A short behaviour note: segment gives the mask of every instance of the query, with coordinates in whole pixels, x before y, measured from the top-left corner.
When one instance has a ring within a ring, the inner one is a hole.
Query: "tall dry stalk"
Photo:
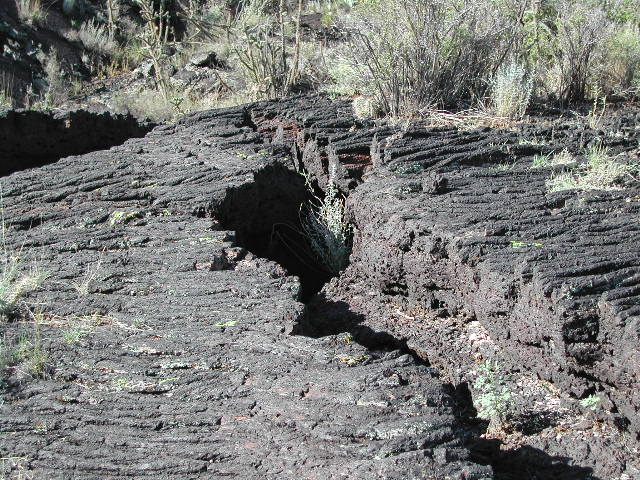
[[[144,47],[144,51],[143,55],[152,62],[154,69],[154,74],[159,88],[166,100],[170,102],[170,83],[163,67],[165,57],[164,48],[168,43],[172,29],[170,25],[170,17],[164,0],[160,2],[158,9],[156,9],[153,0],[134,0],[140,9],[140,13],[145,23],[145,29],[144,33],[141,37]]]

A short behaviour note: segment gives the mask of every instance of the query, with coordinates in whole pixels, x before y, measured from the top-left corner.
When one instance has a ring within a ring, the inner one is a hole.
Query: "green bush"
[[[310,184],[309,188],[314,198],[309,205],[303,207],[301,223],[313,251],[329,273],[336,275],[347,266],[349,256],[351,249],[351,242],[352,228],[345,219],[344,210],[344,201],[341,197],[335,184],[335,179],[337,168],[337,155],[330,145],[327,149],[330,167],[329,176],[324,198],[322,199],[314,195]]]
[[[334,89],[337,93],[365,95],[385,114],[396,116],[415,113],[426,107],[441,106],[458,106],[484,94],[495,72],[512,50],[519,33],[519,25],[509,2],[503,2],[501,7],[496,9],[495,0],[486,0],[475,2],[444,2],[429,0],[418,2],[407,0],[362,0],[344,20],[349,39],[344,47],[337,49],[335,66],[329,68],[336,85]]]
[[[498,428],[504,424],[510,411],[511,401],[514,395],[507,383],[508,379],[503,370],[503,365],[496,361],[487,360],[479,366],[479,372],[473,387],[479,392],[476,399],[479,416],[490,421],[493,428]]]
[[[606,93],[631,94],[639,95],[640,91],[640,27],[636,24],[625,24],[616,28],[608,40],[606,47],[606,53],[601,60],[597,81],[597,87]]]
[[[577,2],[569,0],[562,0],[559,7],[556,26],[557,32],[555,40],[555,67],[558,77],[558,81],[556,91],[559,98],[565,101],[583,100],[587,98],[588,86],[593,81],[596,60],[603,55],[602,49],[611,34],[613,25],[601,7],[591,2]]]
[[[530,100],[532,88],[532,83],[522,65],[512,62],[499,68],[492,83],[492,99],[494,112],[497,116],[513,119],[519,119],[523,117]]]

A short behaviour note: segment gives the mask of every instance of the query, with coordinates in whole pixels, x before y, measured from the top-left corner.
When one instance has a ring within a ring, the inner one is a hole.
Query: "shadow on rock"
[[[414,355],[407,345],[406,340],[399,339],[387,332],[374,330],[362,324],[366,316],[351,311],[349,304],[345,302],[328,300],[322,292],[313,297],[307,304],[300,321],[293,330],[294,335],[308,336],[315,338],[343,333],[350,333],[356,342],[370,349],[389,350],[399,350]]]
[[[468,386],[464,383],[451,388],[450,394],[455,400],[455,414],[458,418],[459,424],[458,434],[463,438],[466,446],[471,452],[473,461],[485,465],[492,465],[497,480],[547,480],[552,479],[573,480],[584,479],[599,480],[593,474],[591,468],[571,465],[572,458],[560,456],[552,456],[539,449],[528,446],[511,448],[498,439],[488,439],[481,437],[486,433],[488,422],[478,418]],[[364,315],[353,312],[347,302],[330,300],[321,292],[313,297],[307,305],[300,321],[293,330],[294,335],[310,336],[316,338],[343,333],[350,333],[356,342],[372,350],[400,350],[410,354],[422,363],[429,363],[426,359],[421,358],[407,346],[406,340],[397,338],[387,332],[377,331],[363,325],[365,319]],[[531,419],[522,419],[526,425],[539,425]],[[544,425],[549,425],[549,419],[538,419]]]
[[[496,480],[546,480],[551,479],[574,480],[585,479],[596,480],[600,477],[594,476],[591,468],[570,465],[572,458],[559,456],[552,456],[539,449],[528,446],[523,446],[515,449],[503,450],[503,443],[497,439],[485,439],[479,438],[467,445],[471,452],[473,460],[478,463],[493,466]]]
[[[487,431],[489,422],[478,417],[473,403],[470,389],[465,382],[456,386],[451,386],[451,394],[455,400],[455,414],[458,418],[461,436],[465,439],[464,443],[471,453],[471,457],[474,462],[484,465],[492,465],[496,480],[547,480],[551,479],[572,480],[600,480],[594,474],[591,468],[574,465],[571,457],[550,455],[539,449],[525,445],[515,448],[511,445],[507,445],[500,439],[482,437]]]

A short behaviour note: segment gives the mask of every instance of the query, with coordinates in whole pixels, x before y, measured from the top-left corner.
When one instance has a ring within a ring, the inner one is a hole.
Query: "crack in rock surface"
[[[196,115],[174,126],[158,127],[145,137],[111,149],[68,158],[40,168],[15,173],[2,179],[8,248],[49,275],[44,285],[25,299],[39,323],[39,341],[48,355],[42,378],[29,376],[25,359],[8,369],[2,388],[0,456],[19,459],[23,469],[35,478],[358,478],[428,478],[493,479],[492,468],[474,463],[458,429],[453,398],[435,371],[400,351],[366,349],[341,334],[317,339],[290,334],[303,311],[299,280],[273,261],[261,258],[239,246],[235,232],[220,225],[234,215],[230,197],[251,187],[261,175],[277,180],[282,171],[295,169],[293,156],[283,156],[283,146],[265,143],[243,107]],[[21,335],[34,335],[31,322],[10,322],[3,325],[6,345]],[[272,201],[288,188],[274,185]]]

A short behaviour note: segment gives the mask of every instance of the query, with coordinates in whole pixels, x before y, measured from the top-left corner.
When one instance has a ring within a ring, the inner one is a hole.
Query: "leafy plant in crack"
[[[507,377],[504,373],[503,366],[500,362],[488,360],[479,366],[479,373],[474,385],[479,394],[476,400],[479,416],[490,421],[490,428],[498,428],[505,423],[510,410],[510,401],[514,396],[507,384]]]
[[[306,182],[313,198],[306,207],[302,205],[301,219],[302,227],[313,251],[329,273],[336,275],[346,267],[351,248],[352,226],[345,220],[345,209],[344,200],[339,193],[335,183],[337,168],[337,156],[333,147],[329,145],[328,149],[330,169],[325,195],[323,199],[314,194],[309,181]]]
[[[595,412],[600,404],[601,400],[598,395],[593,394],[582,399],[579,402],[582,407],[593,412]]]

